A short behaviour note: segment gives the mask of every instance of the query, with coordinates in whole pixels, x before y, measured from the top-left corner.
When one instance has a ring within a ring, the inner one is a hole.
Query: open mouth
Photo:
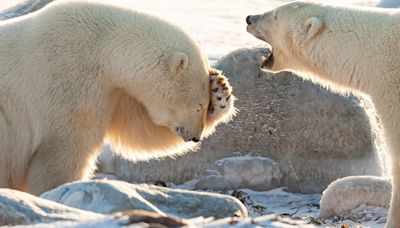
[[[272,50],[268,55],[264,57],[263,62],[262,60],[261,68],[270,69],[271,69],[274,63],[274,56]]]

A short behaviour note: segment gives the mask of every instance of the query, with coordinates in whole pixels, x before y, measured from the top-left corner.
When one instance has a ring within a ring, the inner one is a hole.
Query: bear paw
[[[218,120],[223,117],[227,117],[226,121],[229,121],[232,116],[235,112],[234,106],[234,102],[235,98],[232,93],[232,88],[228,82],[228,79],[223,75],[222,75],[220,71],[214,70],[210,70],[210,84],[211,92],[210,103],[208,109],[208,118]]]

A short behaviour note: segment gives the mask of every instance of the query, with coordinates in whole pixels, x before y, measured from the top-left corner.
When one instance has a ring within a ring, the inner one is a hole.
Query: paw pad
[[[210,70],[210,85],[212,93],[211,94],[211,98],[210,103],[208,109],[208,113],[209,117],[214,118],[212,117],[218,118],[223,115],[231,111],[233,107],[233,103],[234,99],[232,99],[232,89],[228,82],[227,78],[221,74],[221,72],[214,70]]]

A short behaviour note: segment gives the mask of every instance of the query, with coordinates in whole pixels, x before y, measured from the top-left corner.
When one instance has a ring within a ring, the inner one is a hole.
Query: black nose
[[[200,141],[200,139],[199,139],[195,137],[195,138],[192,139],[192,141],[196,143]]]
[[[250,16],[247,16],[246,18],[246,22],[249,26],[250,25],[252,24],[250,18]]]

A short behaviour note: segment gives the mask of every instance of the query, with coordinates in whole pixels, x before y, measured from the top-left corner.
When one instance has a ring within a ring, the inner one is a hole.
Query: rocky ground
[[[175,185],[171,183],[166,184],[173,188],[200,190],[219,193],[233,196],[240,200],[246,207],[250,217],[254,218],[272,214],[284,217],[287,221],[304,223],[322,227],[339,227],[347,225],[349,227],[383,227],[386,221],[390,198],[391,190],[390,182],[386,179],[380,177],[366,176],[358,176],[339,179],[331,184],[323,194],[301,194],[288,192],[286,187],[274,188],[274,184],[270,180],[277,176],[276,163],[271,159],[256,157],[245,156],[243,157],[234,157],[226,158],[216,161],[214,166],[216,170],[209,170],[182,185]],[[251,190],[253,178],[244,178],[249,174],[253,174],[248,177],[264,176],[264,181],[261,177],[257,178],[264,183],[271,183],[269,190],[257,191]],[[233,184],[242,187],[235,190],[228,190]],[[223,185],[220,183],[227,183],[224,188],[218,190],[214,187]],[[225,171],[221,164],[229,165],[227,168],[230,172]],[[325,218],[318,218],[321,213]],[[263,165],[254,165],[260,163],[261,160]]]
[[[289,192],[287,187],[277,187],[276,185],[282,177],[278,163],[270,158],[247,155],[243,156],[229,157],[215,161],[212,168],[196,175],[188,182],[179,185],[161,180],[156,180],[150,183],[165,186],[174,189],[183,189],[210,192],[233,196],[244,204],[251,219],[257,219],[270,214],[267,221],[278,216],[288,222],[313,225],[319,227],[369,227],[383,227],[386,221],[391,191],[391,184],[387,179],[373,176],[357,176],[342,178],[330,184],[323,194],[301,194]],[[112,164],[103,163],[107,159],[103,157],[102,167],[106,170],[113,170]],[[98,174],[96,178],[105,178],[118,179],[118,177],[108,174]],[[267,227],[279,227],[274,224]],[[319,218],[320,214],[325,218]]]
[[[370,182],[364,177],[343,180],[330,191],[323,194],[297,194],[288,192],[283,188],[277,188],[266,191],[257,191],[246,189],[211,191],[193,191],[195,185],[200,179],[195,179],[182,185],[176,185],[159,180],[154,184],[168,186],[166,187],[143,184],[131,184],[126,182],[114,180],[106,180],[104,176],[113,177],[110,175],[98,174],[97,177],[103,180],[86,181],[69,183],[45,193],[38,197],[10,189],[0,189],[0,225],[22,225],[36,227],[123,227],[127,226],[148,227],[156,224],[162,227],[260,227],[384,227],[387,215],[387,209],[376,206],[367,206],[363,201],[350,207],[344,208],[334,202],[345,201],[357,189],[362,190],[357,192],[358,198],[368,195],[372,193],[361,189],[376,189],[375,183],[383,184],[389,192],[380,192],[377,196],[390,196],[390,186],[383,180]],[[332,210],[336,213],[320,219],[318,215]],[[371,205],[378,203],[370,201]],[[380,206],[387,207],[387,203]]]

